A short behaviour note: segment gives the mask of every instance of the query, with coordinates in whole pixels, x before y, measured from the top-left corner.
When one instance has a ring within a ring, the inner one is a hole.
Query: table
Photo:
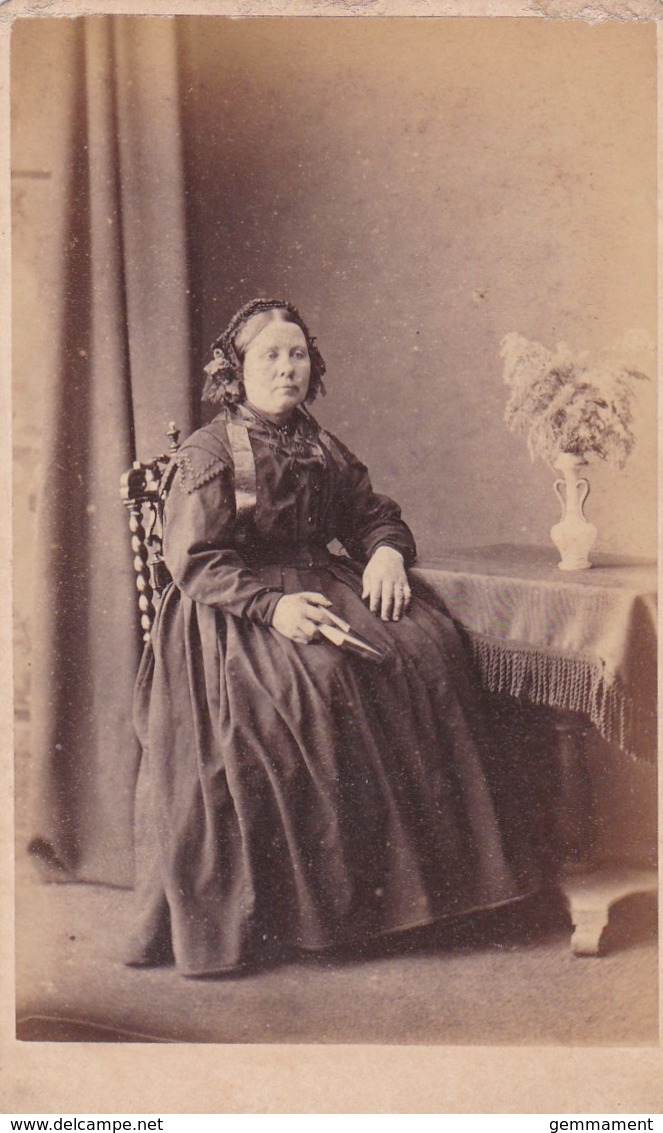
[[[482,686],[488,691],[557,710],[556,721],[559,755],[565,767],[569,794],[586,792],[582,756],[582,735],[589,722],[626,759],[655,760],[657,728],[657,636],[656,607],[657,571],[654,563],[614,556],[597,556],[591,570],[562,573],[557,567],[558,557],[554,548],[500,544],[449,552],[436,560],[423,562],[411,572],[418,586],[444,605],[466,635]],[[616,870],[613,885],[605,870],[594,876],[577,872],[561,882],[569,901],[575,931],[572,945],[577,955],[597,954],[611,905],[628,893],[650,890],[656,884],[653,870]]]

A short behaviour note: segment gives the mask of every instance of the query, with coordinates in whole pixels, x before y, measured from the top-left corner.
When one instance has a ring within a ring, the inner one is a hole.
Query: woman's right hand
[[[319,624],[335,625],[339,623],[325,612],[332,604],[324,595],[314,592],[299,592],[284,595],[276,605],[272,619],[272,626],[285,637],[299,644],[308,644],[319,638]]]

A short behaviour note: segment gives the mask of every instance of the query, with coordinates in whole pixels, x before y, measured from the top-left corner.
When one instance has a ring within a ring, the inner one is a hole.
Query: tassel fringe
[[[468,635],[475,663],[478,668],[482,685],[489,691],[527,700],[532,703],[586,714],[608,742],[616,744],[631,757],[640,758],[655,750],[655,721],[647,720],[626,695],[618,680],[602,671],[585,659],[527,647],[509,646],[465,630]]]

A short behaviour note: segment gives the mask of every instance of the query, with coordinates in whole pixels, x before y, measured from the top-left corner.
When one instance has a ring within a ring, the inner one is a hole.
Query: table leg
[[[570,913],[574,929],[571,944],[575,956],[596,956],[600,954],[601,937],[609,919],[610,911],[620,900],[637,895],[657,895],[657,874],[653,869],[623,869],[608,866],[598,870],[568,877],[559,883],[569,903]]]
[[[588,727],[584,717],[570,712],[554,711],[551,715],[555,737],[554,760],[554,798],[552,802],[552,820],[554,831],[554,841],[561,863],[583,861],[589,854],[594,844],[596,827],[596,812],[593,786],[590,775],[585,747],[585,739]]]
[[[638,910],[651,912],[656,886],[656,871],[639,861],[630,866],[619,862],[620,848],[612,815],[610,822],[609,858],[601,851],[600,834],[605,818],[600,809],[600,768],[590,742],[591,724],[580,714],[521,703],[516,705],[504,698],[492,698],[487,703],[493,749],[503,753],[495,783],[503,820],[514,829],[517,842],[524,806],[530,823],[533,850],[552,884],[557,886],[567,901],[574,930],[570,948],[576,956],[600,956],[602,934],[608,923],[611,909],[624,898],[651,895],[647,900],[623,911],[622,927],[634,924],[626,929],[626,939],[642,931]],[[514,783],[519,785],[515,796],[517,805],[513,807]],[[629,790],[621,801],[627,805]],[[619,938],[619,920],[614,924]]]

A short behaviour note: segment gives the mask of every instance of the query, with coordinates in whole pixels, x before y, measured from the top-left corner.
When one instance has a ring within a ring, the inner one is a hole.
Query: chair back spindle
[[[156,611],[156,603],[166,585],[171,579],[163,558],[163,507],[174,467],[173,459],[178,450],[180,431],[174,422],[170,422],[166,434],[169,442],[168,451],[146,462],[135,461],[130,469],[122,475],[120,492],[122,501],[128,512],[131,547],[135,572],[140,626],[143,640],[148,642]]]

